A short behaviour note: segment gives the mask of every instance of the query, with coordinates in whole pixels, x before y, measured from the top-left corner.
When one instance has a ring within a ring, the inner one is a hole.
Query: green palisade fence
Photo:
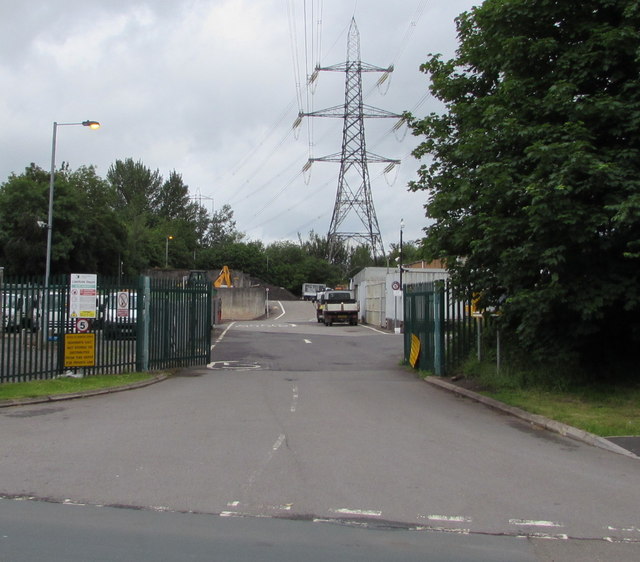
[[[88,332],[94,340],[94,362],[92,366],[65,367],[65,335],[77,333],[76,320],[69,317],[70,282],[69,276],[52,278],[47,288],[41,278],[4,278],[0,291],[0,383],[53,378],[69,372],[80,372],[85,376],[170,368],[206,364],[209,360],[211,344],[213,289],[210,284],[190,285],[160,280],[151,280],[147,277],[124,279],[98,278],[96,301],[96,318],[90,320]]]
[[[459,365],[468,358],[474,348],[477,337],[477,323],[481,320],[470,316],[470,299],[466,296],[460,296],[450,282],[436,281],[437,282],[406,285],[403,290],[404,314],[404,354],[405,362],[410,361],[412,334],[420,339],[420,354],[415,368],[438,375],[452,375]]]

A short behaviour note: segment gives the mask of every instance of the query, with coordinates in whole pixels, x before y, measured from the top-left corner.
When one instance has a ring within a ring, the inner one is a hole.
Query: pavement
[[[520,419],[532,425],[611,452],[633,458],[640,459],[640,436],[632,436],[604,438],[560,422],[538,415],[527,412],[519,408],[508,405],[465,388],[456,385],[436,377],[426,377],[425,382],[441,389],[470,399],[483,404],[491,408]],[[150,379],[126,385],[116,387],[65,394],[51,395],[33,398],[0,401],[0,408],[43,403],[49,403],[58,401],[83,398],[126,391],[145,387],[166,380],[169,375],[162,373]]]

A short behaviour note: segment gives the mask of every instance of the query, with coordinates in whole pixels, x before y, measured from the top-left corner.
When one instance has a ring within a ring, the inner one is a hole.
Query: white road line
[[[386,335],[391,335],[391,333],[390,332],[386,332],[372,327],[364,324],[361,324],[361,326],[368,329],[381,334]]]
[[[524,520],[518,519],[510,519],[509,524],[517,526],[522,526],[545,527],[552,527],[556,528],[560,527],[564,527],[564,525],[560,523],[549,521]]]
[[[304,339],[304,342],[308,344],[311,344],[312,343],[311,340],[307,339]]]
[[[426,515],[425,518],[430,521],[435,521],[458,522],[471,522],[472,520],[470,517],[460,516],[433,515]]]
[[[337,509],[329,509],[330,512],[342,515],[364,516],[373,517],[379,517],[382,515],[382,511],[370,510],[366,510],[343,508]]]
[[[285,441],[286,437],[284,434],[280,434],[278,438],[272,447],[272,451],[277,451],[283,443]]]
[[[281,301],[278,301],[278,303],[282,311],[282,312],[278,317],[274,319],[274,321],[279,319],[286,314],[286,312],[283,305]]]
[[[231,322],[225,329],[222,333],[211,346],[210,350],[213,350],[222,340],[225,336],[227,332],[235,323],[236,322]]]

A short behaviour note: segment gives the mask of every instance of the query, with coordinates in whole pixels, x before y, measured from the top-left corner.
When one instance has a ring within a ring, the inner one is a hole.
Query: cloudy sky
[[[378,74],[363,74],[364,103],[396,113],[409,110],[419,117],[441,108],[428,93],[428,78],[418,70],[430,52],[451,56],[457,45],[454,18],[480,0],[0,0],[0,183],[12,173],[20,173],[32,162],[49,170],[53,122],[101,121],[99,131],[73,126],[58,128],[56,166],[65,161],[73,168],[93,164],[102,178],[117,159],[134,158],[166,177],[174,170],[181,174],[192,195],[210,210],[229,203],[234,211],[238,229],[265,243],[328,231],[335,200],[339,164],[315,162],[307,172],[302,171],[307,159],[341,152],[342,120],[306,117],[295,131],[292,126],[300,110],[307,112],[344,104],[344,73],[321,72],[311,92],[305,84],[315,65],[328,66],[346,61],[347,31],[353,16],[359,29],[362,61],[381,67],[395,66],[391,79],[377,88]],[[368,119],[365,123],[368,151],[403,162],[387,175],[382,164],[369,165],[373,198],[385,248],[398,241],[400,220],[405,219],[404,240],[418,239],[426,222],[424,211],[425,193],[408,193],[407,182],[415,178],[419,163],[409,154],[419,141],[404,129],[393,131],[393,119]]]

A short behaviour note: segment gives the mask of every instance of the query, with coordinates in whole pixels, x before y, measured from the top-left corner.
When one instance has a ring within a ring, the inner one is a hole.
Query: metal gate
[[[409,362],[413,352],[417,357],[416,368],[439,375],[452,374],[462,361],[467,359],[473,348],[480,319],[471,316],[470,299],[457,296],[452,284],[446,281],[405,285],[403,290],[404,314],[404,362]]]

